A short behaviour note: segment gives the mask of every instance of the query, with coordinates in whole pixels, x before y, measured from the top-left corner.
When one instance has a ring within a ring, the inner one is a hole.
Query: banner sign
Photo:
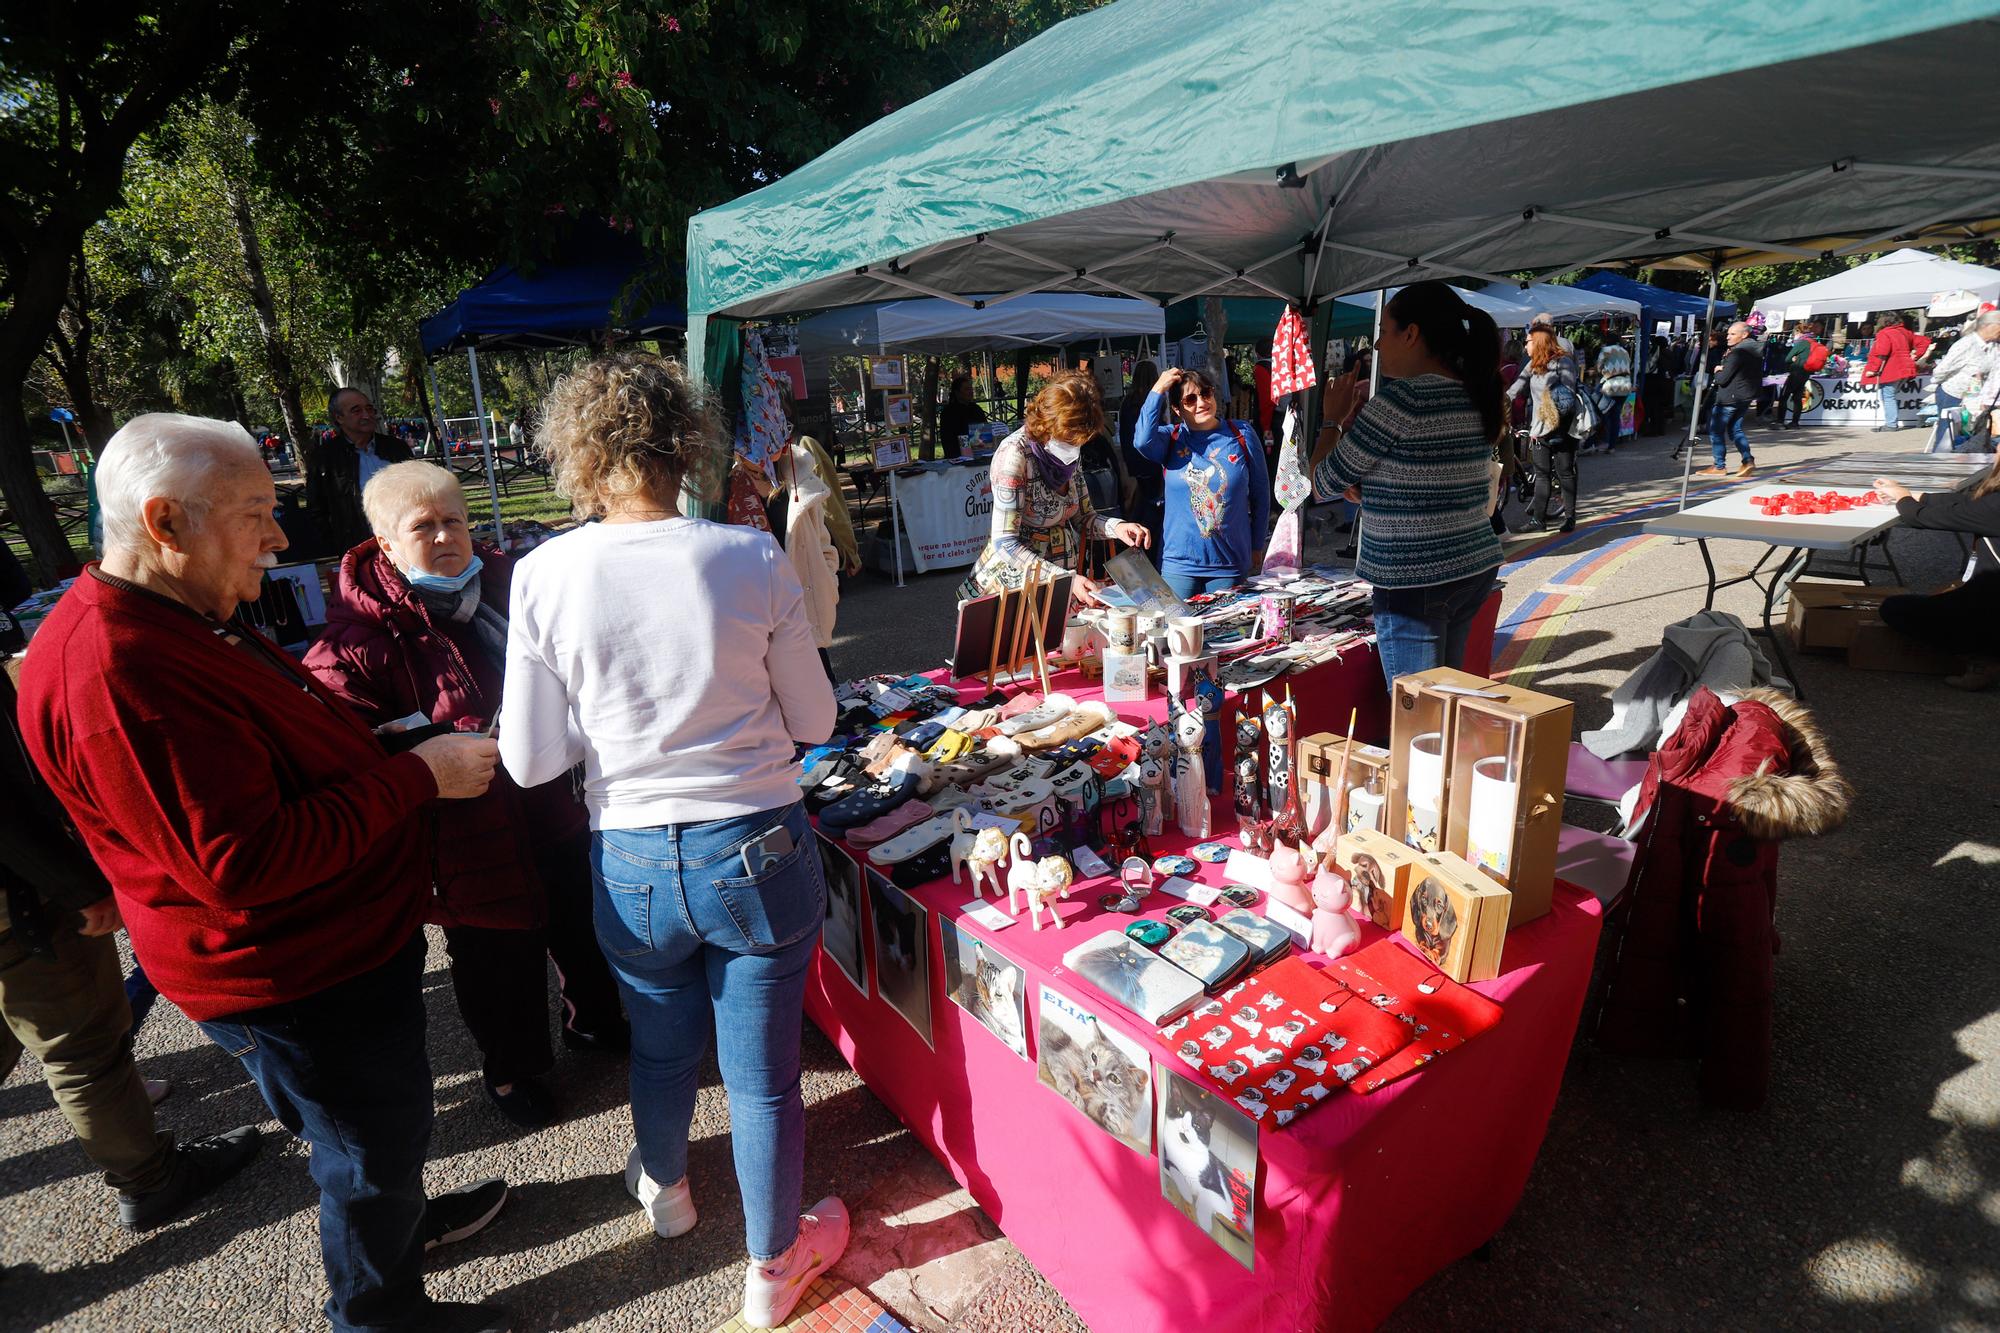
[[[966,566],[976,561],[990,536],[992,520],[992,489],[987,466],[955,466],[894,477],[896,500],[917,573]]]
[[[1881,422],[1881,404],[1877,388],[1861,386],[1858,378],[1815,376],[1809,380],[1804,409],[1800,416],[1801,423],[1834,425],[1877,424]],[[1918,424],[1931,397],[1930,378],[1922,377],[1914,389],[1898,392],[1896,399],[1900,419]]]

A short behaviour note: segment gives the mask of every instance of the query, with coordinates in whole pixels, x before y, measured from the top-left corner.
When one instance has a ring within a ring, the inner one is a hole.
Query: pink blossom
[[[546,216],[556,216],[566,214],[566,205],[559,203],[555,203],[546,206],[544,212]]]
[[[619,71],[613,74],[613,80],[615,85],[622,88],[628,88],[632,86],[632,77],[628,71]]]
[[[594,94],[586,93],[580,99],[580,106],[587,109],[597,108],[600,104],[599,98]]]
[[[566,86],[568,90],[574,90],[581,84],[581,76],[575,72],[568,75]]]
[[[600,113],[597,119],[597,125],[601,132],[609,133],[613,127],[613,123],[612,119],[608,114]]]
[[[668,15],[665,21],[666,30],[671,33],[677,33],[682,29],[676,16]]]
[[[488,99],[489,106],[492,114],[498,116],[501,111],[501,101],[496,97]]]

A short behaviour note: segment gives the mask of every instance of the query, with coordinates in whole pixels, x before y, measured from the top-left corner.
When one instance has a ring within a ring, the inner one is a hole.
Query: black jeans
[[[1577,445],[1567,434],[1558,437],[1544,437],[1530,444],[1536,475],[1535,493],[1530,508],[1530,520],[1537,525],[1545,522],[1552,484],[1563,495],[1567,510],[1566,522],[1574,522],[1579,510]]]
[[[426,1016],[420,984],[426,944],[420,930],[388,963],[308,997],[198,1025],[207,1036],[242,1062],[277,1120],[310,1145],[310,1171],[319,1188],[322,1256],[330,1291],[324,1310],[336,1330],[422,1327],[426,1312],[421,1226],[427,1205],[421,1178],[433,1121],[432,1078],[425,1045]]]
[[[2000,572],[1979,573],[1961,587],[1933,595],[1897,595],[1883,600],[1880,612],[1882,621],[1904,635],[1944,651],[1988,658],[2000,657]]]
[[[1791,425],[1798,426],[1803,408],[1804,389],[1811,375],[1802,369],[1791,369],[1788,373],[1779,398],[1777,417],[1782,423],[1787,404],[1791,405]]]

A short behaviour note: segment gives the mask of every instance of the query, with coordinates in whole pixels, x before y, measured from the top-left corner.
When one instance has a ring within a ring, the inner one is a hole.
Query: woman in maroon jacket
[[[525,791],[502,773],[484,796],[436,810],[434,888],[427,920],[444,928],[458,1006],[484,1057],[483,1086],[502,1114],[525,1128],[546,1124],[554,1113],[550,1094],[536,1079],[553,1065],[546,1001],[545,956],[556,962],[565,1009],[564,1044],[587,1049],[625,1049],[629,1041],[615,986],[592,930],[587,815],[567,776]],[[473,550],[464,495],[452,473],[431,463],[409,462],[384,467],[367,485],[362,503],[376,536],[344,555],[324,634],[304,660],[324,685],[379,728],[421,718],[459,731],[484,730],[499,713],[511,564],[501,552]]]

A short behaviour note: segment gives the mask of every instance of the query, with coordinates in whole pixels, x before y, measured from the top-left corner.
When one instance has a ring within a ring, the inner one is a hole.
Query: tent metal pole
[[[1712,262],[1710,267],[1703,341],[1697,346],[1698,372],[1695,379],[1680,495],[1678,513],[1686,510],[1702,398],[1707,376],[1706,335],[1712,331],[1717,294],[1718,262]]]
[[[900,519],[900,505],[897,486],[897,473],[892,469],[889,475],[889,495],[892,517],[892,540],[895,574],[895,587],[902,588],[905,584],[904,571],[901,553],[903,531]]]
[[[1532,219],[1533,210],[1528,210],[1527,216],[1512,216],[1430,251],[1366,276],[1362,281],[1359,290],[1378,288],[1390,279],[1418,268],[1428,268],[1437,260]]]
[[[1325,247],[1344,252],[1397,263],[1408,269],[1411,265],[1411,257],[1383,250],[1329,240],[1322,243]],[[1482,281],[1502,284],[1515,283],[1519,280],[1490,272],[1442,263],[1431,263],[1429,267],[1443,273],[1478,279]],[[1337,295],[1369,290],[1366,286],[1357,285],[1343,288],[1332,295]]]
[[[495,528],[494,539],[495,546],[503,546],[503,534],[501,516],[501,505],[495,470],[492,424],[483,405],[483,394],[476,349],[468,346],[467,352],[470,369],[475,413],[479,422],[483,460]]]

